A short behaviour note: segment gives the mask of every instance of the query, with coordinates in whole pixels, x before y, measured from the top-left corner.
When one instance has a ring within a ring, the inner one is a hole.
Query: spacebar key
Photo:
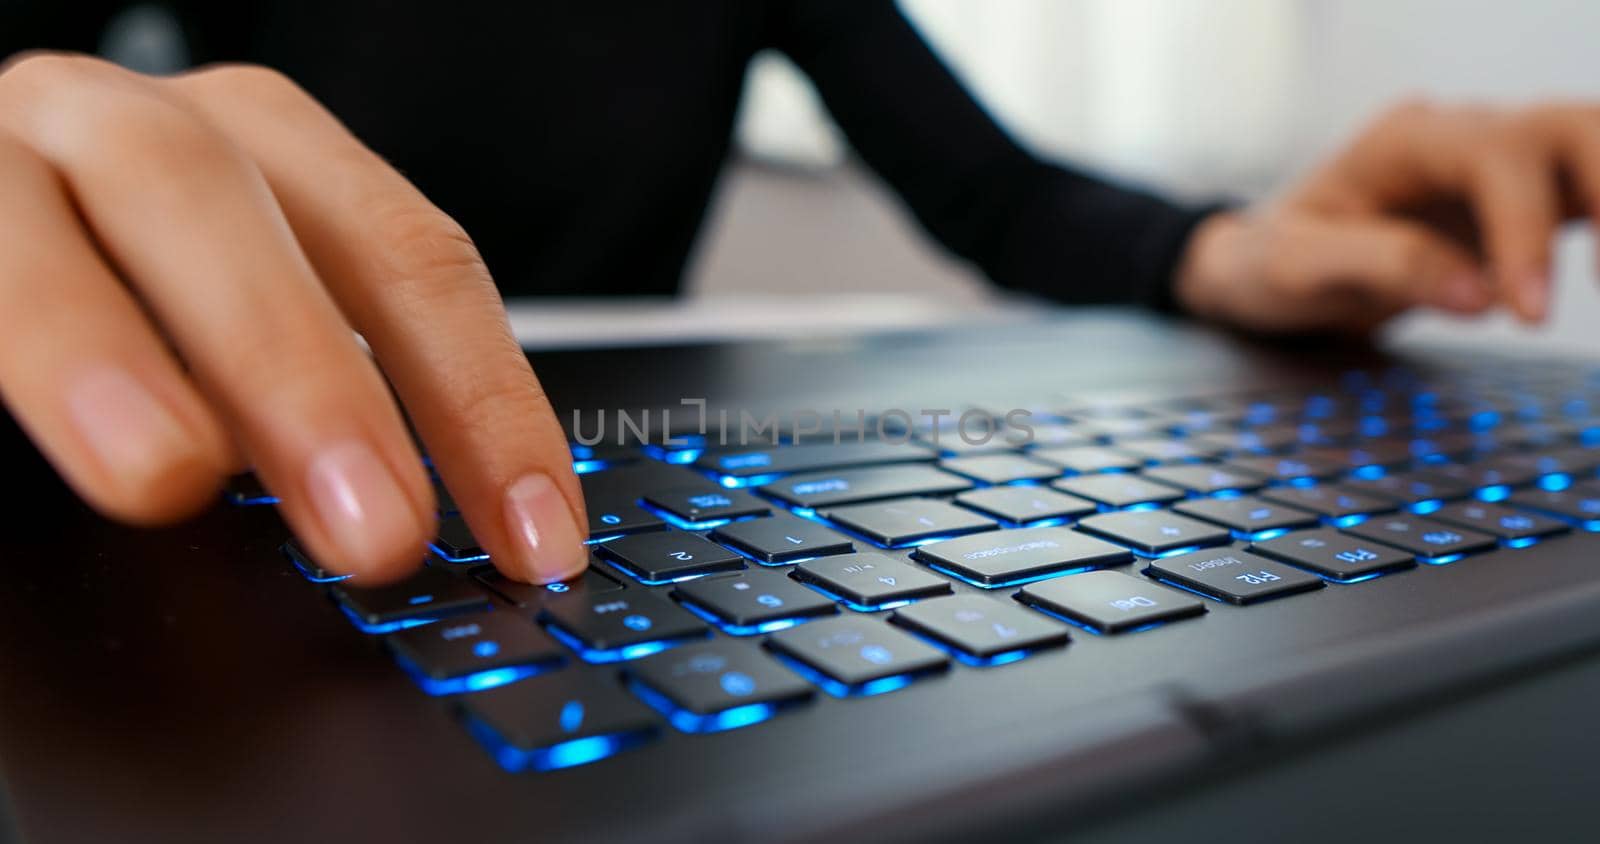
[[[795,475],[761,487],[761,491],[793,506],[811,508],[857,503],[920,494],[937,494],[963,491],[973,487],[973,481],[924,465],[909,465]]]

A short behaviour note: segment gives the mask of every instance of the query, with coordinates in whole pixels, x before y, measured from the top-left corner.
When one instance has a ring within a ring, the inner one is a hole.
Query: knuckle
[[[49,87],[63,83],[78,82],[93,78],[103,71],[103,62],[90,56],[65,52],[45,50],[28,50],[13,55],[0,64],[0,74],[14,84]]]
[[[262,65],[242,63],[219,63],[205,66],[180,78],[194,84],[218,87],[227,91],[230,95],[245,97],[252,100],[273,101],[285,99],[303,100],[310,99],[310,95],[286,74],[276,69]]]
[[[417,198],[408,197],[395,201],[380,202],[371,217],[384,276],[402,288],[402,294],[417,299],[431,301],[468,292],[493,292],[493,285],[488,270],[471,237],[459,223],[439,209]]]

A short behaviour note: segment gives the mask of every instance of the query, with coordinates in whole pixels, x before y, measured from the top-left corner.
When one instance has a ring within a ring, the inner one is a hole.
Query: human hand
[[[102,513],[133,524],[163,523],[182,518],[212,500],[224,475],[252,466],[309,552],[327,569],[378,582],[400,577],[420,562],[435,525],[434,492],[385,380],[392,384],[475,535],[507,576],[540,583],[574,576],[585,564],[583,503],[564,434],[509,329],[496,289],[466,233],[293,83],[267,68],[228,65],[170,78],[149,78],[82,55],[32,54],[0,66],[0,229],[7,245],[0,252],[0,395],[24,429],[76,491]]]

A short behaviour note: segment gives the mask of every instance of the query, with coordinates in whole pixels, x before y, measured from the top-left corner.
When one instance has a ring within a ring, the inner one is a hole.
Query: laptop
[[[1381,349],[1349,344],[1264,345],[1153,315],[1086,309],[1035,323],[782,340],[535,353],[534,363],[569,428],[588,504],[592,567],[573,582],[534,587],[500,578],[443,496],[440,533],[425,567],[402,584],[365,588],[336,579],[297,546],[260,488],[240,477],[213,511],[184,527],[148,532],[111,525],[78,506],[25,448],[8,460],[15,498],[0,611],[0,760],[10,833],[26,841],[658,841],[989,840],[1094,833],[1253,764],[1270,783],[1282,750],[1329,735],[1354,741],[1382,722],[1591,651],[1600,638],[1600,369],[1592,362],[1448,348]],[[1186,835],[1265,839],[1261,818],[1310,806],[1243,803]],[[1326,806],[1351,815],[1378,802],[1371,770],[1358,780],[1316,781]]]

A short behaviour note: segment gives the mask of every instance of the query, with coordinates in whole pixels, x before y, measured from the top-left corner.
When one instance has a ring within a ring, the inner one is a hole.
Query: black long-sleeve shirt
[[[1204,214],[1033,156],[1007,136],[944,66],[889,0],[699,0],[669,3],[617,0],[523,3],[488,0],[383,2],[379,0],[177,0],[172,4],[195,61],[258,62],[285,71],[470,231],[504,291],[510,294],[658,294],[674,292],[726,157],[745,69],[756,52],[771,48],[786,54],[814,81],[828,109],[865,162],[887,181],[936,240],[1002,285],[1070,302],[1134,302],[1170,306],[1170,278],[1190,230]],[[0,0],[0,57],[30,47],[93,51],[107,21],[127,3],[112,0]]]

